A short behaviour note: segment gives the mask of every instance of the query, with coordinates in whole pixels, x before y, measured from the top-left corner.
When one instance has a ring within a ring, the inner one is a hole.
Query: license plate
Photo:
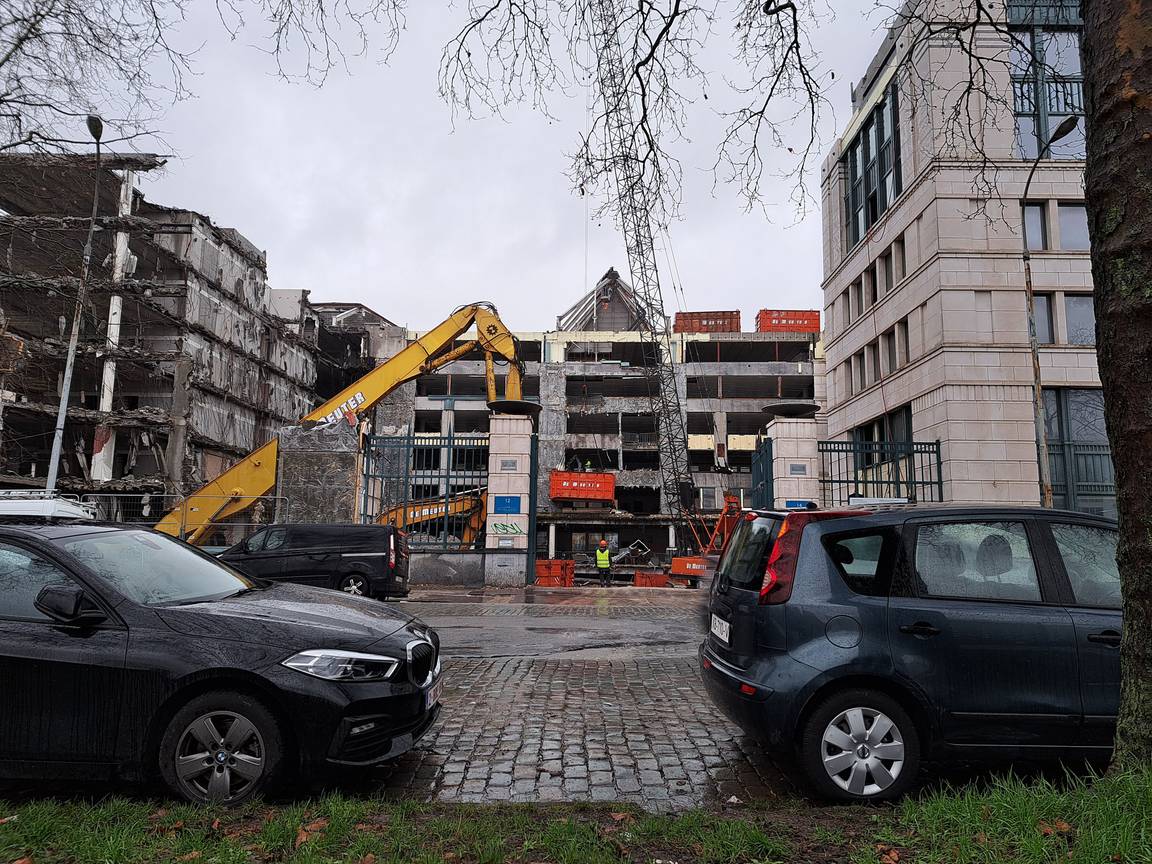
[[[425,691],[425,703],[426,709],[430,709],[438,703],[442,695],[444,682],[442,677]]]
[[[711,633],[728,645],[730,637],[730,623],[714,614],[711,617]]]

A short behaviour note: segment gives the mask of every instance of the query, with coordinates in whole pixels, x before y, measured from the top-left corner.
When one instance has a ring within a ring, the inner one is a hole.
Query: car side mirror
[[[36,609],[58,623],[76,625],[94,625],[106,620],[106,615],[88,598],[83,589],[77,585],[46,585],[39,593],[34,603]]]

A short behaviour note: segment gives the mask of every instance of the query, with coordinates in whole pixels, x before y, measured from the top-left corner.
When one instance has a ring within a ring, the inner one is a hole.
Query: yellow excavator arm
[[[508,362],[504,399],[519,401],[522,397],[522,364],[518,356],[516,339],[503,323],[492,304],[481,302],[463,306],[441,323],[307,414],[301,421],[301,425],[334,423],[368,411],[399,386],[478,350],[485,354],[488,402],[497,401],[495,359],[499,357]],[[226,470],[199,490],[185,497],[181,504],[165,515],[155,526],[157,530],[197,543],[204,540],[213,525],[252,506],[258,498],[269,494],[275,487],[278,453],[277,440],[273,438]],[[475,324],[477,337],[454,348],[454,341]]]
[[[477,488],[445,498],[429,499],[404,503],[385,510],[376,518],[377,523],[394,526],[404,531],[410,531],[415,526],[453,516],[467,518],[461,527],[460,550],[471,548],[484,524],[487,499],[487,488]]]

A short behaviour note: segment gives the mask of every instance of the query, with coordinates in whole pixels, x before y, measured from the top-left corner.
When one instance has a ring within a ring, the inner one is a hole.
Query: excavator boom
[[[489,402],[497,400],[493,362],[496,356],[508,362],[504,399],[516,400],[522,399],[522,364],[518,357],[516,339],[500,319],[494,307],[487,303],[474,303],[462,307],[438,325],[307,414],[301,421],[302,425],[335,423],[367,412],[401,384],[439,368],[475,350],[485,353]],[[278,452],[277,440],[273,438],[187,497],[156,524],[155,529],[194,543],[203,542],[212,526],[252,506],[256,500],[271,493],[275,487]],[[461,346],[454,346],[455,341],[475,324],[477,338]]]

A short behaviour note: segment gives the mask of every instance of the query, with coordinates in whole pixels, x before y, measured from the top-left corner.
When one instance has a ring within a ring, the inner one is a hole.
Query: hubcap
[[[224,803],[242,797],[263,776],[265,763],[264,743],[258,729],[246,718],[233,712],[219,711],[203,715],[192,722],[183,732],[177,746],[175,761],[176,775],[182,787],[191,798],[202,802]]]
[[[841,712],[827,726],[822,739],[821,755],[826,774],[841,788],[854,795],[866,797],[878,794],[888,788],[898,777],[903,767],[905,750],[901,732],[890,718],[880,711],[866,707],[854,707]]]
[[[343,587],[344,591],[352,595],[363,596],[364,592],[364,581],[361,579],[350,577],[345,580]]]

